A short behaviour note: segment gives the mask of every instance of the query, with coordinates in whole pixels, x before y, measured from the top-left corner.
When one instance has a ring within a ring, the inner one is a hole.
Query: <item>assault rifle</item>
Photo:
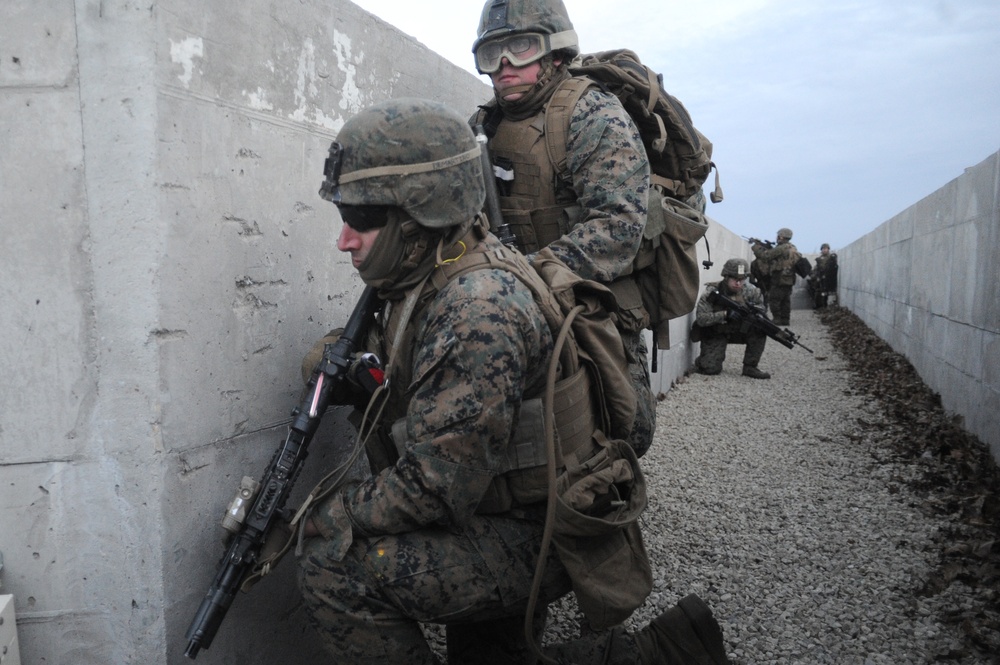
[[[238,493],[226,513],[223,525],[233,536],[221,561],[215,577],[186,634],[188,645],[184,655],[194,660],[200,649],[208,649],[236,594],[258,562],[268,534],[278,521],[286,516],[284,505],[302,468],[310,441],[318,428],[333,395],[345,389],[342,384],[358,366],[352,358],[360,347],[378,307],[376,291],[369,286],[365,288],[342,334],[336,342],[325,346],[322,359],[313,372],[302,401],[292,412],[292,420],[285,440],[277,449],[259,483],[246,476]]]
[[[771,321],[761,310],[746,304],[740,304],[721,294],[718,290],[714,290],[707,296],[708,302],[714,305],[720,304],[725,306],[734,319],[746,326],[755,328],[790,349],[797,345],[809,352],[814,353],[811,349],[800,343],[797,336],[787,328],[782,329]]]
[[[770,249],[774,247],[775,243],[773,241],[765,240],[761,240],[753,237],[749,237],[740,236],[752,244],[761,244]]]

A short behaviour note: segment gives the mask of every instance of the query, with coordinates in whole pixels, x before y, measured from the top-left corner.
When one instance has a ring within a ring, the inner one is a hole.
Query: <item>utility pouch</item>
[[[579,606],[594,630],[603,630],[619,624],[644,602],[652,588],[652,573],[637,521],[647,502],[646,485],[634,451],[626,441],[607,439],[601,431],[595,431],[593,437],[599,452],[581,464],[569,467],[556,479],[557,498],[552,542],[570,577]]]

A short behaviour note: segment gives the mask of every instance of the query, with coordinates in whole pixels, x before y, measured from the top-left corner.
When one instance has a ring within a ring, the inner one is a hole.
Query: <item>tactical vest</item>
[[[558,330],[562,316],[546,285],[522,256],[497,244],[493,247],[479,241],[485,229],[477,225],[462,239],[468,248],[457,260],[437,266],[426,283],[411,316],[404,323],[401,308],[394,302],[387,313],[381,346],[386,358],[397,356],[392,362],[392,375],[387,377],[392,390],[405,390],[399,399],[392,400],[398,410],[385,412],[385,422],[391,422],[391,441],[385,438],[369,443],[368,453],[374,471],[393,463],[412,442],[406,430],[405,407],[413,395],[410,389],[415,327],[421,313],[447,283],[471,271],[485,269],[500,269],[511,273],[531,290],[554,336]],[[513,433],[500,471],[477,509],[480,514],[508,512],[512,507],[545,500],[548,492],[546,443],[544,435],[542,398],[539,391],[522,400],[517,427]],[[578,464],[598,452],[591,435],[598,427],[590,379],[586,370],[581,366],[567,375],[566,368],[574,366],[570,356],[578,351],[567,343],[563,356],[564,376],[555,384],[554,421],[562,457],[559,472],[567,463]],[[396,349],[392,347],[401,323],[407,325]]]
[[[501,178],[500,205],[504,222],[510,225],[518,240],[518,247],[526,254],[534,253],[570,232],[583,217],[584,211],[577,198],[567,164],[565,150],[554,159],[550,145],[565,146],[568,139],[569,118],[581,96],[597,83],[586,77],[574,77],[562,82],[539,114],[520,121],[505,119],[497,125],[496,132],[490,141],[490,151],[494,161],[501,169],[509,167],[514,174],[512,179]],[[608,285],[614,293],[619,306],[619,328],[636,333],[648,324],[649,318],[642,306],[641,292],[633,277],[629,275],[618,278]],[[478,113],[473,122],[482,123],[495,109]]]
[[[545,111],[534,116],[520,121],[505,120],[500,123],[490,143],[490,150],[496,164],[510,168],[514,175],[512,179],[501,178],[500,201],[504,222],[510,225],[518,239],[519,248],[526,254],[534,253],[569,232],[583,214],[570,180],[558,178],[559,173],[549,154],[545,135],[546,115],[553,110],[553,105],[557,108],[569,92],[564,85],[559,87],[545,107]]]
[[[794,267],[801,256],[798,252],[795,246],[790,243],[781,243],[774,248],[776,249],[784,247],[782,252],[775,252],[777,255],[770,259],[769,263],[771,282],[771,286],[791,286],[795,284],[796,279]]]

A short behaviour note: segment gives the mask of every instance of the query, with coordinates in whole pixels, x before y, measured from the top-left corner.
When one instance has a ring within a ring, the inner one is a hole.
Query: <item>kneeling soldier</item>
[[[486,231],[480,213],[485,196],[478,143],[464,119],[434,101],[407,99],[378,104],[348,119],[332,149],[323,196],[336,204],[344,223],[336,247],[348,253],[362,280],[386,301],[374,340],[387,368],[381,400],[364,420],[377,428],[366,447],[373,474],[359,483],[323,497],[307,519],[299,579],[307,612],[334,661],[361,665],[440,665],[421,629],[421,622],[448,626],[448,663],[524,663],[530,656],[522,629],[546,522],[546,499],[501,502],[490,490],[507,481],[526,401],[541,393],[555,346],[555,336],[529,286],[510,270],[480,259],[519,256]],[[639,630],[626,633],[622,627],[545,647],[545,653],[560,662],[727,665],[721,629],[707,605],[692,593]],[[555,549],[549,549],[539,591],[540,606],[569,593],[571,580]]]
[[[750,274],[750,266],[744,259],[734,258],[725,263],[721,273],[723,278],[721,282],[708,284],[696,307],[696,321],[691,340],[701,342],[701,352],[695,363],[695,371],[712,376],[720,373],[726,356],[727,344],[745,344],[742,375],[758,379],[770,379],[770,374],[759,369],[758,364],[763,353],[767,335],[753,327],[744,325],[738,312],[729,310],[722,304],[714,304],[709,296],[717,290],[732,300],[764,311],[763,297],[759,289],[746,282]]]

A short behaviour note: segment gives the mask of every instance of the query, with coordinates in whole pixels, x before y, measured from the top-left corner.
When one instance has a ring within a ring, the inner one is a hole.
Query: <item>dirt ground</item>
[[[817,310],[821,321],[828,327],[834,347],[846,359],[855,378],[854,391],[877,399],[885,410],[886,422],[870,424],[859,418],[862,427],[880,430],[875,438],[880,444],[868,451],[879,462],[903,462],[917,470],[907,481],[924,501],[923,508],[935,514],[951,516],[955,527],[940,538],[940,563],[917,594],[935,595],[956,583],[968,588],[967,602],[948,610],[940,621],[958,625],[965,638],[965,651],[938,656],[938,663],[978,656],[985,663],[1000,663],[1000,471],[987,446],[962,428],[961,419],[944,411],[939,395],[927,387],[907,359],[894,351],[850,311],[839,306]]]

